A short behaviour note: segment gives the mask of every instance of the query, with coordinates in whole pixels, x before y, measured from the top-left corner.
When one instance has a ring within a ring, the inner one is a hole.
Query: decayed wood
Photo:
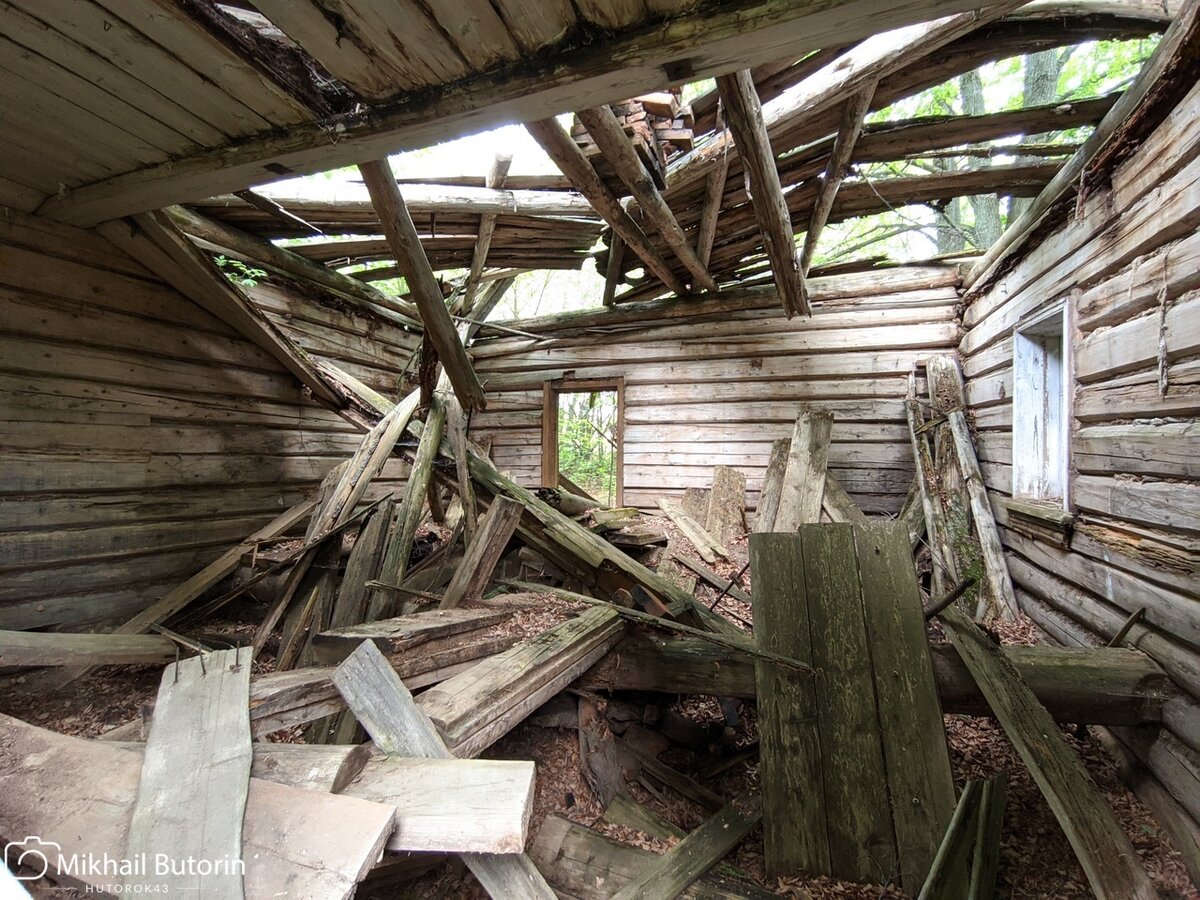
[[[463,288],[462,308],[469,311],[474,303],[474,296],[487,259],[488,252],[496,225],[496,214],[483,213],[480,217],[479,229],[467,278]],[[497,154],[486,178],[486,189],[497,190],[503,187],[512,161],[511,154]]]
[[[388,497],[375,510],[363,526],[350,554],[330,619],[329,627],[335,629],[363,622],[367,618],[369,590],[366,583],[375,579],[378,573],[393,512],[393,502]]]
[[[760,102],[750,71],[744,69],[729,75],[718,76],[717,83],[732,136],[742,156],[759,231],[768,256],[783,308],[789,317],[799,314],[810,315],[810,310],[804,276],[799,265],[789,211],[783,193]]]
[[[668,289],[679,295],[687,294],[686,287],[654,247],[643,231],[629,215],[605,185],[583,153],[566,131],[553,119],[526,122],[526,128],[561,170],[600,214],[629,249],[635,252],[655,277],[659,278]]]
[[[605,280],[602,298],[602,305],[609,308],[613,305],[618,285],[622,281],[624,273],[624,253],[625,243],[618,233],[613,232],[610,237],[609,254],[608,261],[605,272]]]
[[[955,808],[933,860],[927,878],[922,885],[918,900],[950,900],[963,895],[962,879],[970,853],[972,840],[975,836],[981,786],[980,782],[973,780],[967,782]]]
[[[736,538],[744,534],[744,527],[746,499],[746,475],[742,472],[727,466],[716,466],[713,470],[712,488],[709,495],[704,527],[719,545],[727,545]]]
[[[920,491],[921,505],[925,522],[925,529],[933,562],[932,582],[936,593],[945,594],[957,580],[957,567],[949,541],[945,515],[940,499],[934,494],[933,463],[926,437],[923,431],[923,417],[915,392],[915,373],[910,378],[909,396],[906,400],[906,411],[918,487]]]
[[[451,609],[466,601],[477,599],[492,577],[492,573],[516,527],[522,512],[521,505],[505,497],[496,497],[480,522],[479,527],[473,539],[467,546],[466,552],[442,598],[440,609]]]
[[[871,523],[853,528],[871,658],[894,829],[901,885],[911,893],[924,883],[942,836],[954,812],[955,794],[937,685],[931,663],[924,616],[906,531],[896,523]]]
[[[105,223],[100,232],[117,246],[139,261],[169,284],[267,352],[311,391],[316,399],[337,410],[344,403],[332,390],[304,352],[285,336],[234,287],[216,268],[180,231],[167,215],[160,211],[140,214],[129,221]]]
[[[583,776],[602,803],[607,804],[627,790],[618,747],[599,704],[590,697],[579,696],[576,713],[579,739],[580,768]]]
[[[84,634],[0,630],[0,666],[85,666],[119,664],[155,664],[168,662],[176,658],[176,644],[162,635]]]
[[[692,544],[695,549],[706,562],[714,563],[718,557],[728,558],[728,552],[722,545],[689,515],[685,513],[677,501],[664,498],[658,501],[659,507],[663,512]]]
[[[866,516],[851,499],[835,476],[827,470],[825,478],[824,491],[822,501],[822,511],[834,523],[864,524],[868,521]]]
[[[1081,863],[1094,893],[1100,898],[1153,898],[1157,894],[1111,810],[1072,749],[1064,742],[1051,717],[997,646],[970,619],[953,606],[939,614],[946,631],[975,677],[996,716],[1049,803]]]
[[[791,442],[787,438],[773,441],[757,508],[754,516],[753,533],[764,533],[773,531],[779,505],[783,482],[786,471]]]
[[[466,463],[468,422],[465,412],[455,395],[449,392],[445,399],[447,416],[445,431],[451,445],[455,459],[456,486],[463,515],[462,519],[464,540],[468,546],[474,536],[478,518],[478,506],[474,489]]]
[[[724,197],[729,167],[729,155],[727,151],[720,158],[706,177],[703,205],[701,210],[696,239],[696,253],[703,265],[707,266],[710,260],[719,217]],[[718,113],[716,132],[721,133],[724,129],[724,117],[723,110]]]
[[[744,603],[752,603],[752,597],[734,582],[719,575],[700,563],[683,554],[673,554],[672,558],[698,575],[714,588],[727,594]]]
[[[598,608],[585,613],[481,663],[422,694],[418,702],[435,725],[453,754],[462,758],[476,756],[522,721],[532,711],[573,681],[620,640],[625,628],[617,612],[608,608]]]
[[[336,686],[378,747],[390,756],[450,759],[452,755],[446,747],[433,724],[416,703],[398,676],[373,644],[364,643],[338,667],[333,676]],[[500,856],[485,854],[461,854],[464,861],[493,898],[538,898],[554,900],[555,895],[529,859],[523,853]]]
[[[614,900],[633,900],[637,898],[668,900],[677,896],[723,858],[756,826],[762,817],[762,803],[757,795],[746,793],[732,800],[720,811],[697,828],[665,854],[657,858],[613,896]]]
[[[801,268],[806,275],[813,260],[820,235],[824,227],[847,169],[853,157],[854,149],[873,99],[877,81],[869,81],[862,90],[852,96],[846,103],[841,125],[834,142],[821,184],[819,196],[813,207],[806,233],[801,259]]]
[[[170,873],[154,874],[169,891],[202,896],[244,897],[243,876],[235,861],[242,859],[243,823],[249,790],[252,755],[248,710],[252,650],[248,647],[205,654],[170,665],[164,671],[143,758],[136,802],[131,817],[126,852],[131,859],[151,859],[162,853],[170,860],[208,860],[214,865],[211,873],[200,868],[180,870],[172,865]],[[129,891],[135,891],[149,872],[125,881]]]
[[[127,846],[131,815],[138,793],[142,763],[138,756],[108,742],[84,740],[44,730],[0,715],[0,818],[15,831],[61,844],[63,856],[95,857],[120,855]],[[394,826],[394,809],[351,797],[301,789],[250,778],[239,857],[245,861],[245,895],[251,897],[298,895],[346,900],[379,857]],[[83,889],[87,884],[112,884],[113,876],[68,876],[63,881]]]
[[[600,106],[579,111],[577,115],[606,158],[676,257],[692,276],[694,285],[709,291],[715,291],[717,286],[685,234],[626,135],[609,106]]]
[[[380,218],[384,233],[411,290],[427,334],[437,351],[439,359],[464,409],[470,411],[483,408],[486,404],[484,393],[445,304],[439,287],[387,160],[359,164],[359,168]]]
[[[1006,618],[1018,618],[1019,611],[1005,557],[969,429],[963,411],[953,411],[948,414],[947,421],[955,443],[960,469],[963,475],[970,500],[972,517],[990,587],[990,594],[999,600],[1001,607],[1000,613]]]
[[[819,411],[805,411],[798,416],[791,440],[786,470],[780,489],[780,499],[773,527],[774,532],[795,532],[801,524],[818,522],[825,490],[826,472],[833,417],[831,413]]]
[[[483,629],[503,621],[511,616],[511,611],[490,609],[446,609],[420,612],[345,627],[341,629],[326,631],[314,637],[313,644],[320,661],[326,664],[335,664],[343,659],[365,640],[373,641],[384,653],[391,654],[405,652],[429,642]],[[439,650],[452,650],[440,641],[434,646]]]
[[[995,893],[1007,792],[1007,773],[1001,772],[985,781],[981,792],[968,889],[967,900],[991,900]]]

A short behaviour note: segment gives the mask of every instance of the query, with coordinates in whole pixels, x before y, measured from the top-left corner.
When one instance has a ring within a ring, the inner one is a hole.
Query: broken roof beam
[[[811,314],[804,277],[797,258],[794,232],[763,117],[763,112],[749,70],[741,70],[732,74],[718,77],[717,82],[733,138],[741,154],[748,179],[754,213],[772,270],[782,305],[788,317]]]
[[[480,216],[479,229],[467,278],[463,290],[463,296],[460,308],[465,311],[471,309],[476,291],[485,265],[492,238],[496,227],[496,214],[485,213]],[[503,187],[512,161],[511,154],[497,154],[487,177],[486,189],[498,190]]]
[[[813,260],[820,235],[826,223],[841,184],[853,157],[856,143],[860,135],[874,95],[876,83],[872,82],[848,100],[845,107],[842,123],[834,142],[821,183],[820,192],[811,214],[801,257],[801,270],[807,274]]]
[[[360,164],[359,168],[380,218],[384,233],[413,293],[425,330],[437,353],[456,395],[465,410],[472,411],[487,406],[484,392],[442,297],[441,290],[420,242],[419,236],[409,214],[388,161],[383,159]]]
[[[579,111],[577,115],[605,157],[639,204],[645,217],[651,221],[675,256],[691,274],[693,285],[708,291],[715,291],[717,287],[653,180],[609,106],[605,105]]]
[[[687,294],[687,288],[655,248],[649,239],[603,182],[588,159],[570,136],[555,119],[551,118],[526,123],[527,130],[609,225],[616,234],[643,260],[649,271],[671,291],[679,295]]]

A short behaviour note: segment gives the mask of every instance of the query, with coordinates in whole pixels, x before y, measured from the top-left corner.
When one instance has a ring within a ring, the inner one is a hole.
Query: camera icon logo
[[[39,836],[26,836],[23,841],[12,841],[4,846],[4,862],[14,873],[17,880],[31,881],[39,879],[46,874],[50,866],[50,860],[61,856],[61,845],[52,841],[43,841]],[[15,874],[15,870],[20,867],[27,867],[33,874]]]

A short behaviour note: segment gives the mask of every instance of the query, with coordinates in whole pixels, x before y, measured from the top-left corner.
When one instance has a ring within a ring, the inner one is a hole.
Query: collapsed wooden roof
[[[442,177],[429,184],[401,184],[425,253],[435,271],[485,266],[495,275],[537,269],[578,269],[601,237],[597,265],[610,276],[606,301],[630,301],[721,286],[769,282],[785,263],[796,233],[806,235],[796,268],[808,270],[822,225],[918,204],[940,207],[955,198],[990,193],[1015,197],[1037,197],[1076,147],[1068,142],[1048,143],[1046,137],[1097,123],[1112,109],[1119,93],[983,115],[947,115],[865,123],[867,115],[994,60],[1099,39],[1132,39],[1163,30],[1177,9],[1139,0],[1120,2],[997,4],[980,14],[957,15],[805,54],[793,53],[749,70],[742,86],[762,108],[762,145],[774,165],[746,167],[748,134],[740,140],[718,100],[736,86],[728,78],[679,112],[664,112],[669,129],[661,168],[646,163],[646,150],[627,119],[631,104],[582,108],[570,137],[550,119],[530,123],[530,129],[564,171],[565,176]],[[400,274],[370,201],[283,201],[281,206],[245,191],[191,204],[200,215],[267,239],[328,235],[291,248],[305,258],[373,282]],[[854,166],[932,157],[949,161],[944,170],[921,176],[843,179]],[[1038,134],[1007,151],[1012,162],[955,168],[956,162],[1000,153],[991,141]],[[772,221],[762,218],[773,188],[753,189],[757,170],[773,168],[779,175]],[[480,259],[481,216],[492,220],[486,251]],[[784,256],[770,259],[771,228]],[[799,287],[779,284],[785,302]]]

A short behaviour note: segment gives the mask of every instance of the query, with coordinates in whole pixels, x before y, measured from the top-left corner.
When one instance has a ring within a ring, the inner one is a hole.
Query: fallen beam
[[[177,645],[162,635],[137,635],[89,633],[36,632],[0,630],[0,666],[54,666],[154,664],[166,663],[175,660]]]
[[[433,641],[438,649],[448,649],[443,640],[498,624],[511,616],[512,611],[491,609],[436,609],[348,626],[344,628],[322,632],[313,638],[313,646],[319,660],[327,664],[336,664],[346,657],[364,641],[371,641],[385,654],[404,653]]]

